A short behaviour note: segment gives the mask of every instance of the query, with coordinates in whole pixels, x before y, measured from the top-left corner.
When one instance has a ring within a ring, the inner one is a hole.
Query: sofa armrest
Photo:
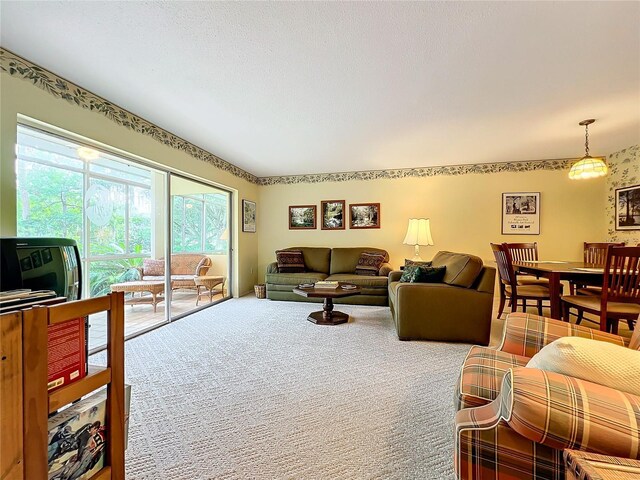
[[[378,272],[378,276],[381,276],[388,277],[389,275],[393,270],[392,266],[388,263],[383,263],[385,264],[382,264]]]
[[[500,394],[496,401],[501,401],[501,414],[510,427],[520,435],[534,442],[543,444],[555,449],[571,448],[627,458],[640,458],[640,397],[576,378],[531,368],[521,367],[510,370],[504,377]]]
[[[512,313],[507,316],[504,327],[502,340],[498,349],[505,352],[530,358],[546,345],[561,337],[576,336],[608,342],[625,346],[625,341],[623,337],[582,326],[575,325],[567,322],[547,318],[525,313]]]
[[[271,262],[267,267],[266,272],[267,274],[274,273],[279,273],[278,271],[278,267],[277,262]]]
[[[388,282],[390,283],[399,281],[401,277],[403,272],[394,270],[395,271],[391,271],[388,276]]]

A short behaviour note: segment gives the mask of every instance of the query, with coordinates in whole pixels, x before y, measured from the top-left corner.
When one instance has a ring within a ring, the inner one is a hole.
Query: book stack
[[[335,281],[317,281],[319,282],[315,282],[315,288],[320,289],[337,289],[339,286],[339,282]]]

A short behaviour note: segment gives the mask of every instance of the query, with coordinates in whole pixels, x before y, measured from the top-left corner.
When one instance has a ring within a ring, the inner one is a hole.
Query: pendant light
[[[585,156],[572,165],[569,174],[569,179],[586,179],[600,177],[606,175],[608,171],[608,168],[603,158],[599,157],[591,157],[589,154],[589,147],[588,126],[596,121],[594,119],[588,119],[580,122],[579,125],[585,127]]]

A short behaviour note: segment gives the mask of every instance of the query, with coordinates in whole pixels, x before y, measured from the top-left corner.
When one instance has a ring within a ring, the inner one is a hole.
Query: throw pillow
[[[444,277],[446,267],[432,267],[416,265],[406,266],[399,281],[401,282],[416,283],[441,283]]]
[[[635,350],[610,343],[579,337],[563,337],[552,342],[544,347],[528,361],[527,367],[563,374],[636,395],[640,395],[640,351]]]
[[[305,272],[305,266],[303,254],[301,250],[277,250],[276,254],[278,269],[278,273],[300,273]]]
[[[424,266],[428,267],[432,266],[432,262],[430,261],[416,261],[409,259],[405,259],[405,263],[404,264],[405,268],[409,266]]]
[[[360,275],[377,276],[380,269],[386,259],[385,255],[381,253],[371,252],[362,252],[360,256],[355,270],[355,274]]]
[[[147,259],[143,259],[143,276],[164,276],[165,272],[165,260]]]

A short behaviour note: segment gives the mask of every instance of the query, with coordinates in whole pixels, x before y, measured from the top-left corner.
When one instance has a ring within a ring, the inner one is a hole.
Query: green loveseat
[[[485,266],[480,258],[472,255],[440,251],[433,257],[432,266],[446,266],[443,283],[413,283],[399,282],[402,272],[394,271],[389,274],[389,303],[399,340],[416,340],[453,341],[487,345],[490,338],[494,289],[496,269],[492,267]]]
[[[314,283],[321,280],[337,281],[354,284],[360,286],[362,291],[361,295],[355,295],[343,298],[334,299],[334,303],[340,303],[374,305],[388,305],[388,275],[392,268],[387,262],[382,265],[377,276],[366,276],[354,274],[361,253],[366,252],[384,253],[388,262],[388,253],[382,249],[367,247],[343,247],[339,248],[317,247],[291,247],[283,250],[302,250],[306,272],[300,273],[279,273],[276,261],[267,266],[266,281],[267,298],[273,300],[308,301],[323,302],[322,298],[307,298],[293,293],[293,288],[302,283]]]

